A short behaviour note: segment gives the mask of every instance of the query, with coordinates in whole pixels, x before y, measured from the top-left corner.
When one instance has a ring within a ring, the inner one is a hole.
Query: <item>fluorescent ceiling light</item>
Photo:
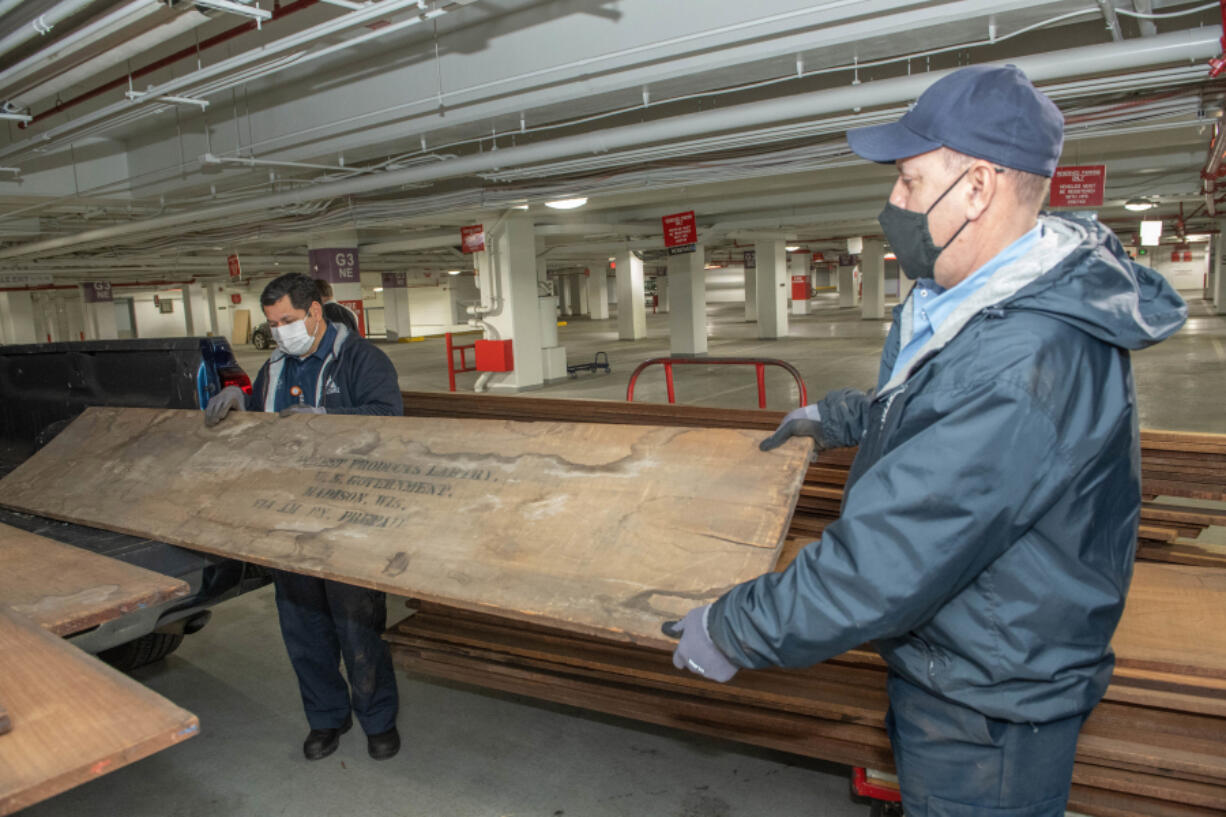
[[[1140,221],[1140,228],[1141,244],[1144,246],[1158,246],[1162,235],[1162,221],[1157,220],[1153,221]]]
[[[1186,240],[1190,242],[1207,242],[1211,239],[1209,234],[1186,234]]]
[[[458,270],[449,270],[448,269],[447,274],[453,276],[458,275],[462,272],[461,271],[457,269]]]
[[[788,252],[796,252],[800,250],[800,246],[796,245],[792,245],[790,246],[786,246],[785,249]]]
[[[1137,212],[1145,211],[1157,206],[1155,202],[1142,198],[1133,198],[1125,202],[1124,206],[1127,210]]]
[[[588,200],[586,197],[576,197],[545,202],[546,206],[553,209],[558,209],[565,210],[576,209],[585,205]]]
[[[380,293],[384,291],[383,287],[376,287],[372,290],[376,293]]]

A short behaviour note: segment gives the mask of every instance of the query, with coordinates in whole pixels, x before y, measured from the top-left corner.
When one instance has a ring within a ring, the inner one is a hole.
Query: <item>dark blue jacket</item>
[[[351,332],[344,325],[332,324],[337,333],[331,350],[320,371],[317,398],[306,400],[312,405],[323,405],[329,414],[346,414],[403,416],[403,404],[396,372],[388,356],[373,344]],[[285,355],[277,348],[261,368],[247,402],[247,409],[254,411],[273,411],[277,383],[281,375]]]
[[[907,368],[891,380],[894,359],[911,334],[911,299],[895,310],[875,392],[832,391],[819,404],[826,444],[861,446],[848,478],[841,516],[785,570],[735,587],[715,603],[707,619],[712,640],[736,663],[746,667],[811,665],[871,641],[894,671],[930,692],[1001,720],[1043,722],[1089,711],[1109,683],[1114,660],[1109,643],[1122,612],[1134,561],[1140,502],[1139,433],[1129,351],[1146,347],[1174,333],[1187,318],[1184,301],[1158,274],[1129,260],[1115,236],[1096,221],[1044,215],[1042,235],[1027,256],[1001,269],[947,319]]]

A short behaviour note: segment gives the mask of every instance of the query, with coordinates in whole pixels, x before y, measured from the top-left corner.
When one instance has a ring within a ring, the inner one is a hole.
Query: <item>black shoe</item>
[[[318,760],[326,757],[335,752],[339,745],[339,737],[352,727],[352,716],[348,715],[341,727],[330,729],[311,729],[304,743],[303,750],[307,760]]]
[[[374,735],[368,735],[368,751],[371,758],[377,760],[389,759],[397,754],[400,748],[400,737],[397,730],[394,726],[391,730]]]

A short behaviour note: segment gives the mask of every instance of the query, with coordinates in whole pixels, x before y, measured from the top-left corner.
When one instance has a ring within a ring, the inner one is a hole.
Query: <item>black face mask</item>
[[[905,275],[910,279],[933,278],[936,261],[941,252],[948,247],[969,223],[968,218],[941,248],[936,247],[928,226],[928,215],[962,179],[969,171],[969,167],[948,187],[926,211],[922,213],[906,210],[888,202],[877,218],[886,238],[894,252]]]

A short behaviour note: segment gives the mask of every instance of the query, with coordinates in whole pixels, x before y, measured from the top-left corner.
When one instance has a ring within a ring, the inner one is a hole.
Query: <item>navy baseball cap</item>
[[[965,67],[942,78],[925,90],[911,110],[894,123],[851,130],[846,136],[854,153],[874,162],[889,163],[944,147],[1003,166],[1051,178],[1062,150],[1064,119],[1058,107],[1032,84],[1022,71],[1013,65],[998,66],[985,65]]]

